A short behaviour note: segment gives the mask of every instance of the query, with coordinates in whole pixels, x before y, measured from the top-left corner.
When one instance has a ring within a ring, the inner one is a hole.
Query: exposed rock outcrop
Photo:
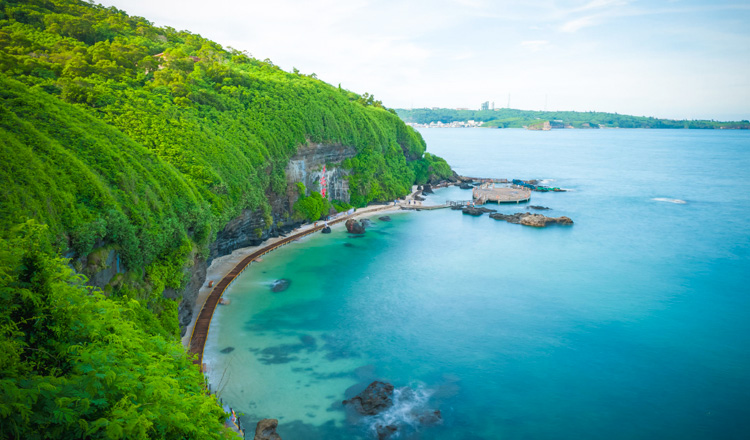
[[[469,183],[465,182],[461,182],[459,186],[460,189],[472,189],[475,187]]]
[[[573,221],[569,218],[565,216],[557,217],[547,217],[543,215],[539,214],[532,214],[521,218],[520,224],[528,226],[539,227],[544,227],[550,224],[572,225]]]
[[[321,230],[322,233],[326,234],[330,234],[332,231],[330,227],[328,225]]]
[[[274,281],[271,285],[271,291],[275,293],[281,292],[285,290],[290,286],[291,282],[290,280],[286,279],[279,279]]]
[[[261,419],[256,426],[254,440],[281,440],[281,438],[276,431],[278,424],[278,419]]]
[[[198,296],[200,288],[204,284],[206,277],[208,265],[206,260],[200,255],[194,255],[193,260],[193,264],[189,271],[190,278],[184,289],[180,292],[171,288],[166,288],[163,293],[164,297],[176,300],[180,300],[178,307],[178,318],[181,331],[181,336],[185,336],[186,328],[192,318],[194,305]]]
[[[490,217],[497,220],[504,220],[510,223],[536,227],[544,227],[550,224],[572,225],[573,221],[569,218],[564,216],[558,217],[549,217],[539,214],[532,214],[527,212],[525,213],[517,213],[509,215],[502,214],[500,213],[490,214]]]
[[[341,402],[344,406],[352,409],[360,415],[369,417],[374,426],[378,440],[386,440],[398,435],[404,435],[408,436],[419,430],[419,426],[428,426],[443,422],[440,410],[429,409],[423,395],[408,387],[404,387],[397,390],[391,384],[379,381],[374,381],[363,391],[352,398]]]
[[[426,184],[423,186],[422,193],[425,194],[433,194],[433,190],[431,185],[430,184]]]
[[[328,164],[326,171],[327,187],[331,198],[349,202],[348,182],[346,178],[348,172],[339,167],[331,166],[356,155],[356,150],[350,146],[309,143],[298,147],[297,152],[290,160],[285,170],[287,179],[287,192],[283,194],[266,193],[272,210],[270,216],[261,209],[251,210],[244,210],[217,233],[216,240],[210,245],[208,258],[196,257],[193,265],[190,269],[190,282],[182,292],[166,289],[164,296],[177,299],[181,298],[178,313],[181,329],[184,337],[186,326],[190,323],[199,289],[205,281],[207,268],[213,259],[230,254],[235,250],[245,247],[259,245],[268,238],[282,236],[291,231],[300,224],[289,219],[293,204],[297,199],[296,182],[303,182],[308,189],[315,189],[322,175],[323,165]],[[110,273],[104,273],[101,277],[108,277]]]
[[[327,164],[335,164],[356,155],[356,150],[352,147],[345,146],[338,144],[323,144],[309,143],[298,147],[297,152],[290,160],[285,170],[288,183],[292,186],[297,182],[301,182],[309,189],[315,189],[319,187],[323,171],[323,166]],[[339,167],[326,167],[327,190],[331,200],[341,200],[347,203],[350,199],[347,176],[349,172]],[[295,199],[290,202],[294,204]],[[292,192],[296,191],[292,187]]]
[[[482,207],[473,207],[469,206],[462,209],[463,214],[465,214],[475,216],[479,216],[485,213],[493,213],[497,211],[495,210]]]
[[[530,209],[541,210],[551,210],[549,209],[551,208],[542,206],[534,205],[530,205],[529,207]]]
[[[348,232],[352,234],[364,234],[365,232],[365,225],[360,222],[354,219],[350,219],[346,221],[345,225]]]
[[[378,381],[374,381],[362,392],[351,399],[342,401],[343,405],[351,405],[352,408],[362,415],[375,415],[387,409],[393,405],[393,398],[394,388],[391,384]]]

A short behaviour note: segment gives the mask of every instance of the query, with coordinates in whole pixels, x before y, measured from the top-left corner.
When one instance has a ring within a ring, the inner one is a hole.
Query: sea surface
[[[421,129],[430,152],[445,158],[460,175],[541,180],[569,190],[563,193],[533,193],[531,203],[551,208],[543,214],[570,217],[576,224],[536,229],[447,210],[390,213],[390,223],[375,218],[364,237],[349,236],[340,225],[329,235],[316,234],[271,253],[245,271],[225,294],[232,304],[219,307],[213,319],[205,354],[213,389],[239,413],[250,434],[259,418],[279,418],[278,432],[284,440],[374,439],[376,425],[398,426],[394,439],[748,439],[750,432],[750,135],[747,131],[649,130],[559,130]],[[384,415],[358,418],[340,405],[377,378],[397,387],[395,405]],[[426,203],[470,199],[470,191],[454,187],[435,191]],[[269,284],[282,277],[292,281],[288,290],[273,294]],[[526,212],[529,204],[490,206],[504,213]],[[439,424],[421,423],[435,409],[443,416]]]

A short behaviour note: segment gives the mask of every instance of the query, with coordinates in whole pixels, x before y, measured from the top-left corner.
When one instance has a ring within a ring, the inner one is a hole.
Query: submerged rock
[[[423,425],[430,425],[437,424],[442,422],[442,416],[440,410],[428,411],[430,410],[415,414],[415,416],[418,422]]]
[[[541,210],[551,210],[549,209],[551,208],[542,206],[534,205],[530,205],[529,207],[530,209]]]
[[[376,425],[376,432],[379,440],[385,440],[389,439],[392,435],[396,433],[399,427],[392,425],[385,425],[387,426],[380,425]]]
[[[346,221],[345,225],[348,232],[352,234],[364,234],[365,232],[365,227],[362,223],[357,221],[358,220],[350,219]]]
[[[343,405],[351,405],[352,408],[362,415],[375,415],[387,409],[393,405],[393,396],[394,388],[391,384],[378,381],[373,381],[366,389],[356,396],[351,399],[342,401]]]
[[[372,226],[373,224],[371,220],[366,218],[365,219],[361,219],[360,222],[364,228],[368,228]]]
[[[254,440],[281,440],[281,437],[276,433],[276,429],[278,425],[278,419],[263,419],[257,423]]]
[[[232,352],[235,348],[230,346],[225,348],[219,351],[222,353],[225,354]]]
[[[525,213],[517,213],[509,215],[501,214],[500,213],[490,214],[490,217],[497,220],[504,220],[510,223],[536,227],[544,227],[550,224],[572,225],[573,221],[569,218],[564,216],[558,217],[549,217],[539,214],[532,214],[527,212]]]
[[[281,279],[274,281],[271,285],[271,291],[275,293],[281,292],[285,290],[290,286],[291,282],[290,280],[286,279]]]
[[[378,219],[385,222],[389,222],[391,221],[391,217],[389,216],[382,216],[378,218]]]

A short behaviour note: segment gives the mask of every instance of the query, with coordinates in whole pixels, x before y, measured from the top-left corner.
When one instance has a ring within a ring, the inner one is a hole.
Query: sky
[[[275,0],[94,0],[146,18],[154,24],[197,33],[224,46],[246,51],[257,59],[269,59],[284,70],[298,69],[305,74],[313,73],[326,82],[359,93],[369,92],[391,109],[433,107],[478,109],[483,101],[494,102],[495,106],[535,110],[601,111],[666,118],[732,120],[750,119],[750,1],[630,0]]]

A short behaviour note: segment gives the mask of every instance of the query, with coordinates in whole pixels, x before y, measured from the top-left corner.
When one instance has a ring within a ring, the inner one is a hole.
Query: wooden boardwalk
[[[249,266],[252,261],[282,246],[308,235],[321,231],[326,224],[320,221],[321,225],[292,235],[271,245],[262,248],[246,257],[239,263],[226,275],[216,285],[206,299],[193,328],[191,335],[189,349],[189,353],[198,355],[192,363],[202,366],[203,352],[210,327],[212,316],[219,301],[224,292],[235,279],[240,274]],[[352,218],[363,212],[351,214],[328,222],[329,226]],[[384,209],[393,208],[387,205],[380,208],[367,211],[364,213],[370,213],[379,211]]]
[[[528,188],[510,187],[496,187],[493,185],[485,184],[480,187],[475,187],[473,190],[473,197],[476,203],[481,205],[487,202],[504,203],[517,203],[529,201],[531,197],[531,192]]]

